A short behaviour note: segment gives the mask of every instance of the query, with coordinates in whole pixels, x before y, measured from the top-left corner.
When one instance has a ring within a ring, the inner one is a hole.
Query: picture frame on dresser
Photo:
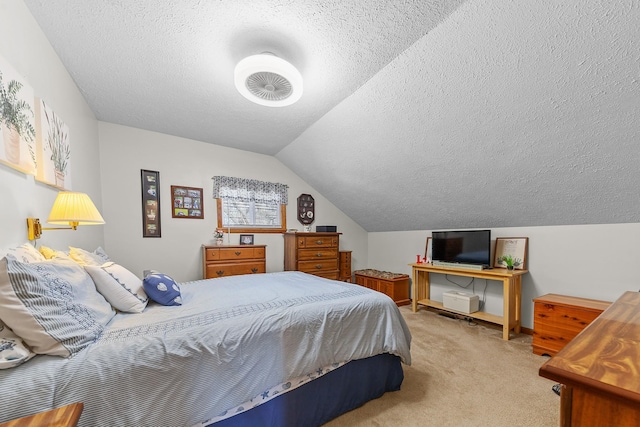
[[[516,266],[514,264],[514,269],[519,270],[527,269],[526,268],[528,245],[528,237],[500,237],[496,239],[494,254],[494,268],[507,268],[501,261],[502,257],[510,255],[515,259],[521,260],[520,264]]]
[[[239,244],[242,245],[253,245],[254,243],[254,235],[252,234],[240,234],[239,239]]]

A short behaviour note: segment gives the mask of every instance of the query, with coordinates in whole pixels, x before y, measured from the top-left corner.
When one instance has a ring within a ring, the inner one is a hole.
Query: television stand
[[[435,308],[456,313],[459,312],[444,307],[442,302],[430,300],[430,273],[446,274],[483,279],[499,281],[503,283],[503,315],[499,316],[480,311],[472,313],[460,313],[464,316],[502,325],[504,340],[509,340],[509,332],[513,329],[515,333],[520,333],[521,323],[521,278],[528,270],[517,270],[509,271],[502,269],[473,270],[460,268],[454,268],[443,266],[436,266],[429,263],[413,263],[412,268],[412,282],[411,286],[412,310],[416,313],[419,305]]]

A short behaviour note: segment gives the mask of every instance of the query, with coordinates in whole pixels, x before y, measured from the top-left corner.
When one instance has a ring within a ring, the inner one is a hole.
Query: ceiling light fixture
[[[291,105],[301,98],[303,90],[303,79],[298,70],[290,63],[270,53],[263,53],[245,58],[236,65],[234,77],[236,88],[243,96],[253,102],[263,106],[280,107]]]

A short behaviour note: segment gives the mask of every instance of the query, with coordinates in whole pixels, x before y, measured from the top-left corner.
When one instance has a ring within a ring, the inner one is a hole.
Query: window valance
[[[288,186],[284,184],[248,179],[234,177],[220,176],[213,176],[213,197],[242,202],[258,202],[272,204],[288,204]]]

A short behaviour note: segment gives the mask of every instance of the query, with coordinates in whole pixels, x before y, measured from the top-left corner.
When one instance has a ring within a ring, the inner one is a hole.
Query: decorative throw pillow
[[[15,248],[10,249],[6,252],[14,257],[18,260],[22,262],[28,263],[37,262],[41,262],[46,260],[44,256],[32,245],[28,243],[27,243]]]
[[[151,273],[144,278],[143,283],[144,288],[149,298],[158,303],[167,306],[182,305],[181,293],[179,285],[169,276],[161,273]]]
[[[83,268],[89,273],[95,284],[97,289],[115,309],[125,312],[139,313],[144,310],[148,302],[148,298],[143,287],[142,280],[129,271],[125,268],[112,262],[108,262],[100,266],[95,266],[87,265]]]
[[[48,260],[59,259],[72,260],[70,257],[69,253],[67,253],[44,246],[40,246],[39,251],[44,257],[44,258]]]
[[[103,332],[106,325],[116,313],[111,306],[97,290],[91,278],[83,268],[74,262],[69,261],[29,263],[23,263],[9,255],[0,260],[0,319],[37,354],[47,354],[68,357],[81,350],[99,338]]]
[[[70,256],[74,261],[83,266],[90,265],[96,266],[100,266],[107,262],[111,261],[109,257],[101,247],[99,247],[93,252],[89,252],[81,248],[69,247],[70,251],[69,252]]]
[[[21,365],[33,357],[35,353],[31,351],[17,335],[10,329],[0,321],[0,369],[6,369]]]

